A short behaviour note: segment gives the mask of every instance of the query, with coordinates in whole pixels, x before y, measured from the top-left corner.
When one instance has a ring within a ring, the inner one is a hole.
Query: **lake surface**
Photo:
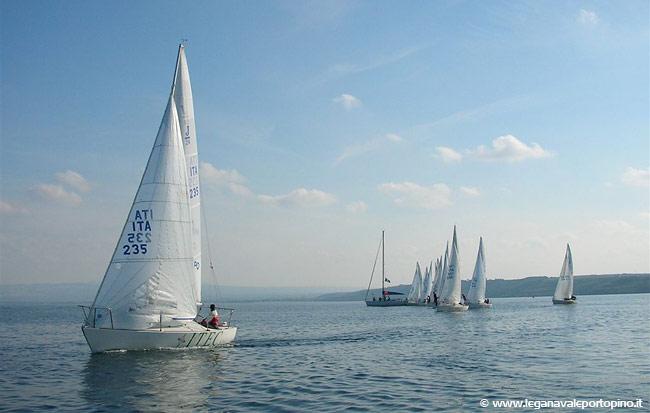
[[[440,313],[420,307],[368,308],[361,302],[261,302],[235,303],[238,337],[231,347],[209,350],[127,352],[92,355],[81,332],[82,313],[74,304],[0,304],[0,411],[54,409],[68,410],[123,411],[223,410],[230,411],[327,411],[348,409],[362,411],[456,411],[479,410],[479,400],[574,400],[634,400],[642,398],[645,411],[650,404],[650,294],[606,296],[581,296],[578,306],[552,306],[550,297],[495,299],[491,310],[474,310],[463,313]]]

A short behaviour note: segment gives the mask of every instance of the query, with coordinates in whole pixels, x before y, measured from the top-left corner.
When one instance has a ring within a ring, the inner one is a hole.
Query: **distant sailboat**
[[[423,285],[421,272],[420,267],[418,262],[416,262],[416,266],[411,287],[408,295],[407,296],[407,300],[409,305],[416,305],[420,303],[420,298],[422,295],[422,291]]]
[[[374,297],[369,301],[368,296],[377,262],[379,251],[378,250],[366,295],[365,300],[367,306],[383,307],[402,306],[407,305],[407,300],[403,299],[404,294],[397,292],[388,291],[385,287],[385,282],[388,281],[385,274],[384,246],[385,244],[384,231],[382,231],[382,235],[380,245],[382,256],[382,291],[380,297]]]
[[[577,304],[577,299],[573,294],[573,282],[574,278],[573,273],[573,266],[572,255],[569,245],[568,243],[562,268],[553,298],[553,304]]]
[[[191,87],[183,45],[179,49],[172,89],[155,141],[134,200],[108,267],[92,305],[83,307],[85,318],[82,331],[92,351],[97,352],[112,350],[139,350],[188,347],[213,347],[229,343],[234,340],[237,328],[223,323],[215,328],[207,328],[197,323],[201,300],[201,251],[199,173]]]
[[[468,306],[461,303],[461,282],[459,268],[459,256],[457,242],[456,226],[454,226],[454,230],[451,250],[447,272],[437,307],[437,311],[444,312],[458,312],[468,310]]]
[[[465,304],[468,304],[470,309],[477,308],[491,308],[492,304],[485,298],[486,288],[486,267],[483,249],[482,236],[480,239],[478,252],[473,275],[470,283],[470,287],[467,296],[467,300]]]
[[[430,305],[434,307],[436,306],[437,299],[439,295],[439,289],[440,281],[442,274],[442,257],[436,259],[434,270],[434,277],[433,281],[432,286],[431,300]]]
[[[433,280],[433,263],[431,262],[429,267],[425,270],[426,274],[423,283],[423,290],[422,294],[420,298],[420,304],[427,305],[432,300]]]

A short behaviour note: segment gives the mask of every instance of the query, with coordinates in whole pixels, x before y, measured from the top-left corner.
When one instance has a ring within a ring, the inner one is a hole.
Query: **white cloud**
[[[432,155],[436,158],[446,163],[451,163],[460,161],[462,159],[463,155],[459,152],[447,147],[441,146],[436,147],[437,154]]]
[[[82,200],[78,194],[74,192],[65,190],[62,185],[42,184],[36,184],[31,188],[31,192],[42,199],[52,202],[68,206],[76,206],[81,204]]]
[[[200,172],[201,180],[205,183],[209,183],[217,185],[222,185],[245,182],[246,180],[236,169],[222,170],[217,169],[209,163],[205,162],[201,162],[200,167]]]
[[[0,213],[4,214],[8,214],[12,213],[16,211],[15,207],[14,207],[8,203],[3,201],[0,201]]]
[[[88,192],[91,188],[90,183],[80,174],[70,170],[66,170],[68,171],[56,173],[55,175],[58,181],[71,187],[79,191],[84,192]]]
[[[477,188],[473,187],[460,187],[460,191],[464,193],[466,195],[472,197],[478,197],[480,194],[479,190]]]
[[[343,93],[339,97],[333,98],[333,102],[342,104],[344,108],[348,111],[350,111],[355,108],[359,108],[363,106],[359,99],[352,95]]]
[[[595,222],[595,226],[600,229],[608,231],[621,232],[628,232],[634,230],[634,227],[625,220],[598,220]]]
[[[387,195],[392,197],[395,204],[399,206],[413,206],[426,209],[438,209],[450,206],[453,203],[448,199],[452,191],[444,184],[438,184],[428,187],[423,186],[410,182],[405,182],[401,183],[386,183],[378,185],[378,189]]]
[[[646,170],[628,167],[622,175],[621,177],[621,181],[624,185],[634,187],[646,187],[650,186],[650,168]]]
[[[392,134],[387,134],[386,136],[390,141],[398,143],[404,141],[404,139],[400,136],[396,134],[394,134],[390,133]]]
[[[288,206],[309,207],[324,207],[338,202],[337,196],[318,190],[309,190],[302,188],[294,190],[287,194],[279,195],[258,195],[257,199],[261,202],[266,204]]]
[[[592,25],[594,26],[598,24],[599,20],[599,19],[595,12],[586,10],[581,8],[577,19],[579,23],[587,25]]]
[[[257,195],[241,183],[246,181],[246,178],[235,169],[225,170],[219,170],[209,163],[202,162],[200,171],[202,181],[207,184],[213,185],[219,188],[226,188],[235,195],[255,200],[263,204],[287,206],[310,207],[323,207],[338,202],[337,197],[319,190],[309,190],[302,188],[296,189],[287,194],[275,195]]]
[[[395,134],[387,134],[387,135],[354,145],[345,148],[337,158],[334,163],[335,166],[347,159],[359,156],[377,149],[381,145],[386,143],[386,141],[397,143],[403,142],[403,138]]]
[[[366,211],[367,209],[367,205],[362,201],[354,201],[346,205],[346,210],[351,213],[362,213]]]
[[[7,202],[3,201],[0,200],[0,214],[28,214],[27,210],[20,208],[18,208],[14,206]]]
[[[532,143],[528,145],[511,135],[507,135],[496,138],[492,143],[492,148],[481,145],[472,151],[468,150],[465,152],[469,155],[480,160],[489,161],[519,162],[529,159],[539,159],[549,157],[554,153],[544,149],[536,143]]]
[[[379,56],[372,61],[365,64],[355,64],[343,63],[334,65],[330,68],[329,72],[333,74],[350,74],[363,72],[374,69],[397,62],[421,50],[426,46],[422,45],[417,45],[415,46],[409,47],[387,55]]]

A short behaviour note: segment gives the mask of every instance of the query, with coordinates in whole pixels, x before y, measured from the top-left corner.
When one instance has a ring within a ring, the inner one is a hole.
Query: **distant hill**
[[[621,274],[587,275],[574,276],[574,292],[576,296],[586,295],[650,293],[650,274]],[[552,296],[556,287],[558,277],[536,276],[520,279],[510,280],[498,279],[488,280],[486,289],[488,298],[539,296]],[[324,294],[316,298],[317,301],[363,301],[366,294],[366,289],[352,292]],[[387,288],[392,291],[408,294],[411,285],[400,285]],[[469,287],[469,280],[463,280],[462,285],[462,291],[466,293]],[[377,297],[381,295],[380,289],[370,289],[369,298],[373,294]]]
[[[95,283],[43,283],[39,284],[8,284],[0,285],[0,302],[10,303],[17,302],[52,303],[60,303],[67,302],[81,304],[90,304],[96,295],[99,285]],[[220,294],[225,302],[254,301],[313,301],[316,297],[325,293],[340,291],[349,291],[353,288],[335,287],[251,287],[219,286]],[[208,303],[220,301],[214,298],[217,294],[213,285],[203,284],[202,289],[203,302]]]

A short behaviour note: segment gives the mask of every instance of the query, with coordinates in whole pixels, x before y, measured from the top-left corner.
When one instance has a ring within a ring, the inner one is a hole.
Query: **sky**
[[[395,284],[411,282],[416,261],[424,267],[440,256],[457,225],[462,279],[471,278],[479,240],[483,236],[488,278],[513,279],[536,275],[558,276],[567,242],[572,246],[575,274],[650,272],[649,2],[645,1],[311,1],[21,1],[0,1],[1,43],[0,284],[28,283],[101,282],[138,185],[168,99],[179,41],[184,38],[193,90],[201,173],[202,198],[208,235],[202,257],[212,257],[218,283],[231,286],[367,287],[382,231],[386,231],[386,276]]]

